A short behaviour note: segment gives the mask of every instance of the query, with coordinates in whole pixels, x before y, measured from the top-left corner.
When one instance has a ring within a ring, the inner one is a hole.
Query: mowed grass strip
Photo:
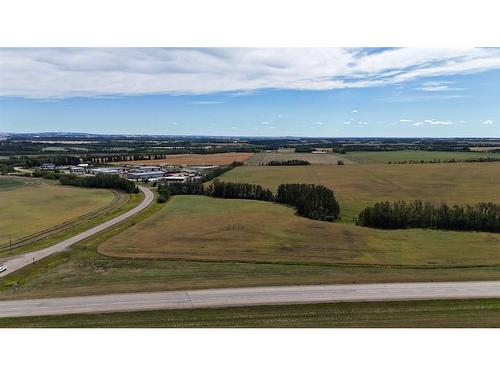
[[[0,243],[8,243],[10,236],[14,240],[55,226],[100,208],[110,203],[114,196],[111,191],[103,189],[88,189],[64,186],[57,184],[43,183],[21,185],[17,188],[0,190]]]
[[[37,328],[41,327],[54,328],[60,327],[69,328],[89,328],[93,327],[110,328],[144,328],[148,327],[183,328],[233,327],[262,328],[367,328],[371,327],[388,328],[446,328],[460,328],[464,327],[477,328],[489,328],[500,327],[500,299],[489,300],[462,300],[346,303],[295,305],[282,305],[186,310],[169,310],[111,313],[9,318],[0,318],[0,328]]]
[[[98,248],[102,254],[116,257],[227,261],[280,262],[315,264],[397,265],[402,266],[463,266],[500,265],[500,234],[471,232],[459,232],[415,229],[390,231],[359,227],[349,224],[314,221],[297,216],[292,208],[268,202],[217,199],[204,196],[175,196],[159,211],[139,223],[101,243]]]
[[[250,166],[236,167],[219,178],[223,181],[254,183],[275,190],[280,183],[311,183],[323,185],[333,189],[341,206],[341,216],[343,221],[352,222],[362,209],[379,201],[390,201],[420,199],[439,203],[444,201],[450,204],[458,203],[462,204],[486,201],[500,203],[500,162],[488,163],[419,164],[412,165],[361,164],[338,166],[319,165],[284,167],[254,167]]]

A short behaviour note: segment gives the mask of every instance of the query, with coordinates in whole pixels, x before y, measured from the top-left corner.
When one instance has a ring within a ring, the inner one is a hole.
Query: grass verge
[[[405,327],[420,328],[460,328],[464,327],[487,328],[500,327],[500,299],[483,299],[481,300],[447,300],[425,301],[344,303],[327,304],[283,305],[186,310],[171,310],[94,314],[84,314],[38,317],[4,318],[0,319],[0,327],[34,327],[116,327],[133,327],[206,328],[211,327],[298,328],[376,328],[401,328]]]

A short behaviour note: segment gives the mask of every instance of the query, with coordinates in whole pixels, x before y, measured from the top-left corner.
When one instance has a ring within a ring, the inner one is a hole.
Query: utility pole
[[[10,253],[12,256],[12,235],[9,235],[9,247]]]

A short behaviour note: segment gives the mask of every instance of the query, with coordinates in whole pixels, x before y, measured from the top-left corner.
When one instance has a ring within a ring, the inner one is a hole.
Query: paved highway
[[[120,294],[93,296],[24,300],[0,301],[0,317],[6,317],[90,313],[149,310],[160,309],[176,309],[259,305],[367,301],[414,300],[483,298],[500,298],[500,281],[488,281],[484,282],[443,282],[413,283],[358,284],[269,287],[217,289]]]
[[[129,211],[121,215],[88,230],[49,247],[39,250],[0,260],[0,264],[4,264],[7,268],[7,271],[0,273],[0,277],[3,277],[39,260],[55,253],[67,250],[68,247],[78,242],[102,231],[133,216],[147,207],[153,202],[154,196],[153,192],[145,187],[139,186],[139,189],[144,193],[145,197],[141,203]]]

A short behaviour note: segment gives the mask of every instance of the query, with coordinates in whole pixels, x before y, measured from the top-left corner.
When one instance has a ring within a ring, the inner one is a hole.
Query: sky
[[[201,135],[249,136],[370,137],[500,137],[500,48],[313,48],[309,49],[223,48],[0,48],[0,133],[53,132],[81,132],[103,134]]]

